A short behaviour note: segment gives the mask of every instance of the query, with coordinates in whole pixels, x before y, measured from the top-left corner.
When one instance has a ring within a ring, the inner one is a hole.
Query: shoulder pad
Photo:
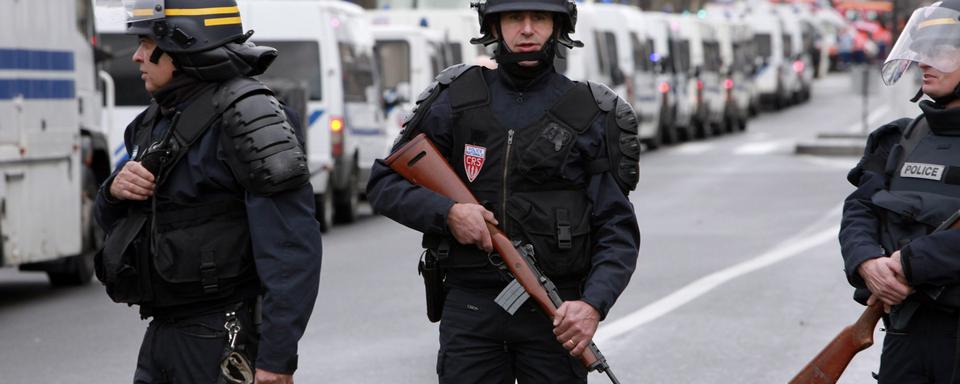
[[[476,67],[476,65],[472,65],[464,63],[451,66],[445,69],[438,74],[435,80],[439,83],[443,85],[449,85],[454,80],[462,74],[471,68]]]
[[[604,84],[593,82],[589,82],[590,89],[598,106],[602,111],[607,112],[613,110],[616,101],[618,97],[617,94]]]
[[[905,133],[912,123],[913,119],[907,118],[902,118],[881,126],[872,131],[868,136],[865,148],[865,153],[868,154],[874,152],[880,144],[886,141],[898,141]]]
[[[231,103],[223,115],[221,146],[225,153],[225,159],[239,183],[252,193],[262,195],[268,195],[302,186],[310,180],[306,156],[302,146],[279,101],[272,94],[247,92],[247,96]]]
[[[628,102],[614,95],[615,112],[607,114],[606,123],[607,152],[611,167],[611,172],[621,189],[625,194],[635,189],[639,181],[639,156],[641,149],[638,133],[638,121],[633,109]]]
[[[616,103],[615,117],[617,126],[622,130],[629,133],[636,134],[638,133],[638,129],[639,123],[635,112],[632,106],[625,100],[618,97]]]
[[[272,94],[272,91],[266,85],[255,79],[248,77],[238,77],[223,83],[214,94],[212,101],[216,110],[222,111],[229,107],[234,102],[252,93],[265,93]]]

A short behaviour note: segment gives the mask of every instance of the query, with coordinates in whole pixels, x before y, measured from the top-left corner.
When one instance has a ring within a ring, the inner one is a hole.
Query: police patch
[[[905,162],[901,170],[900,176],[903,177],[926,179],[940,181],[944,173],[945,166],[941,165],[921,163],[915,163]]]
[[[486,148],[483,147],[466,144],[464,148],[464,166],[468,180],[472,182],[475,180],[483,166],[485,159]]]

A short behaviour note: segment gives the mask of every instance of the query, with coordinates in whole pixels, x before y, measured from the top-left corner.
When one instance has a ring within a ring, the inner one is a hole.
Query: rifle
[[[420,133],[388,157],[384,163],[412,183],[428,189],[460,203],[469,203],[478,204],[477,200],[429,139],[424,134]],[[532,247],[516,247],[508,237],[494,225],[488,222],[487,226],[490,232],[494,248],[515,279],[500,295],[510,297],[505,300],[518,307],[525,300],[527,295],[533,298],[548,317],[554,318],[558,307],[563,303],[554,284],[536,267],[530,256]],[[620,384],[595,344],[591,342],[581,355],[580,360],[589,371],[598,371],[606,374],[614,384]],[[511,287],[522,287],[522,292]],[[497,303],[501,302],[500,296]]]
[[[883,314],[882,304],[878,301],[867,307],[855,323],[846,327],[791,380],[788,384],[835,384],[850,362],[857,353],[870,347],[873,343],[873,335],[876,325]],[[949,229],[960,229],[960,209],[934,229],[933,233]]]

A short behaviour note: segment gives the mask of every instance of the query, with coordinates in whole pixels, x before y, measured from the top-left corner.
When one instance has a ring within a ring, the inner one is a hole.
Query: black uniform
[[[960,208],[960,153],[956,149],[960,144],[960,109],[946,109],[925,100],[919,104],[924,113],[911,124],[905,119],[884,126],[871,134],[864,157],[847,177],[857,188],[845,201],[840,240],[848,281],[858,289],[855,298],[863,303],[869,295],[863,279],[857,271],[858,265],[870,259],[887,256],[900,249],[905,278],[916,291],[884,318],[886,331],[879,375],[879,383],[950,383],[956,367],[957,330],[960,325],[957,306],[959,295],[949,287],[960,285],[960,230],[948,230],[932,234],[933,230]]]
[[[423,116],[418,126],[406,128],[427,134],[471,191],[496,217],[509,237],[534,246],[538,266],[557,284],[564,300],[584,300],[604,316],[627,285],[638,256],[639,232],[633,207],[625,194],[633,187],[614,175],[620,169],[635,177],[636,152],[632,146],[636,127],[633,111],[605,87],[574,82],[550,69],[521,85],[502,69],[489,70],[478,67],[453,67],[439,76],[441,90],[418,107]],[[424,247],[449,255],[440,261],[446,273],[445,285],[448,290],[440,326],[440,347],[437,370],[441,383],[513,382],[514,376],[522,382],[586,383],[586,370],[556,340],[551,322],[530,300],[512,317],[492,301],[511,279],[487,255],[475,247],[458,244],[447,228],[447,214],[454,201],[412,184],[378,161],[374,166],[367,192],[374,210],[424,234]],[[621,136],[629,154],[608,146],[610,136],[616,144]]]
[[[262,133],[276,128],[288,135],[297,118],[286,119],[275,99],[256,81],[242,78],[223,83],[205,83],[180,75],[169,87],[154,95],[159,101],[135,119],[124,134],[129,158],[142,161],[155,144],[184,132],[197,123],[181,119],[196,104],[211,104],[211,89],[255,90],[218,110],[211,124],[171,167],[153,171],[158,178],[154,198],[145,202],[119,201],[110,198],[109,189],[115,175],[104,183],[96,202],[96,219],[108,233],[107,247],[98,264],[98,276],[107,283],[108,292],[115,301],[139,305],[143,317],[153,317],[145,335],[135,377],[136,383],[190,382],[212,383],[217,380],[228,337],[224,325],[231,311],[242,328],[236,344],[256,367],[278,373],[291,373],[297,368],[297,343],[305,329],[317,295],[321,257],[320,227],[315,219],[312,187],[303,179],[269,192],[249,178],[255,172],[243,168],[251,154],[235,143],[238,134],[253,144],[258,140],[237,132],[247,126],[243,118],[262,113],[272,116],[259,120]],[[129,232],[133,237],[119,259],[110,243]],[[258,295],[262,298],[262,324],[255,312]],[[298,142],[287,135],[285,141],[302,151]],[[136,225],[141,217],[147,217],[142,227]]]

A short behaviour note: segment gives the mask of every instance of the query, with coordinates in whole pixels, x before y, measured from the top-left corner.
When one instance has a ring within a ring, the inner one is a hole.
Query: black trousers
[[[521,384],[545,383],[556,384],[585,384],[587,372],[578,359],[572,358],[555,337],[551,320],[540,311],[531,298],[512,317],[492,300],[498,292],[479,292],[454,288],[448,293],[440,325],[440,347],[437,364],[439,383],[450,384],[496,383],[511,384],[516,380]]]
[[[950,384],[956,365],[957,331],[960,324],[960,318],[957,314],[922,305],[913,316],[905,330],[887,329],[884,339],[879,374],[879,384]]]
[[[151,321],[146,331],[139,354],[137,366],[134,376],[133,384],[216,384],[220,378],[220,362],[223,357],[227,344],[227,333],[225,327],[226,317],[225,310],[203,315],[180,317],[155,316]],[[258,338],[253,325],[252,309],[246,305],[237,312],[242,330],[236,343],[250,360],[251,366],[255,363]]]

